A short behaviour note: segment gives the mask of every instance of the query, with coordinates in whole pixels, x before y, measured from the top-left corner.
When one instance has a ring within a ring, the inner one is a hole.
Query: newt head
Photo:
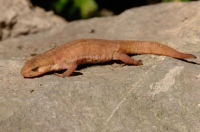
[[[27,60],[27,61],[21,70],[22,77],[23,75],[25,78],[29,78],[39,76],[50,71],[52,65],[50,64],[52,64],[49,59],[50,58],[46,58],[42,55],[38,55],[34,57],[29,60]]]

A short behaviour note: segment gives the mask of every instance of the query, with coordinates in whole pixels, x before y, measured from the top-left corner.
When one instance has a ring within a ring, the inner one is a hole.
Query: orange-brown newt
[[[186,54],[164,45],[156,42],[141,41],[125,40],[113,40],[91,39],[83,39],[81,40],[77,40],[69,42],[59,47],[52,49],[34,57],[26,62],[24,66],[21,71],[22,76],[29,78],[30,77],[34,77],[45,74],[45,73],[53,71],[66,70],[63,74],[55,74],[61,77],[65,77],[69,76],[74,72],[78,65],[85,64],[96,63],[100,63],[107,62],[111,60],[120,60],[126,64],[133,65],[142,65],[142,60],[134,60],[126,54],[151,54],[167,56],[180,59],[186,59],[195,58],[197,57],[191,54]]]

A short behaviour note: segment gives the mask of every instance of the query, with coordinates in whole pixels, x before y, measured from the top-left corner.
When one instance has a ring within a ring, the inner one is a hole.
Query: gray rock
[[[30,34],[48,30],[56,26],[61,24],[65,24],[66,22],[65,20],[59,17],[54,15],[51,11],[47,13],[42,9],[38,7],[33,7],[29,1],[27,0],[13,0],[15,1],[9,0],[0,0],[0,40],[2,40],[6,39],[10,37],[16,37],[22,35]]]
[[[87,65],[75,71],[82,73],[82,75],[60,78],[51,74],[32,79],[25,79],[20,75],[20,71],[25,61],[32,54],[39,54],[49,49],[75,39],[86,38],[121,39],[125,40],[130,39],[156,41],[165,44],[183,52],[195,54],[198,58],[190,61],[200,62],[199,58],[200,50],[199,44],[200,42],[200,11],[199,13],[200,2],[192,2],[190,3],[179,3],[161,4],[137,8],[128,10],[118,16],[103,18],[95,18],[88,20],[82,20],[60,25],[47,31],[41,31],[36,34],[8,38],[7,40],[0,42],[0,131],[13,132],[31,132],[42,131],[46,132],[87,131],[95,132],[101,131],[152,132],[156,131],[169,132],[198,132],[200,128],[200,65],[194,64],[168,57],[149,55],[141,55],[133,56],[133,58],[143,60],[144,65],[139,67],[133,66],[124,66],[114,63],[102,65]]]

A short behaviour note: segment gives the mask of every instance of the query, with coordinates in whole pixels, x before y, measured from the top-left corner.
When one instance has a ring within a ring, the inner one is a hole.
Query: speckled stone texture
[[[120,39],[127,40],[143,40],[156,41],[164,44],[183,52],[194,54],[199,58],[190,61],[200,63],[200,2],[193,2],[189,3],[168,3],[142,7],[128,10],[118,16],[103,18],[95,18],[91,19],[59,24],[43,30],[37,29],[37,34],[30,32],[26,35],[17,35],[4,36],[0,44],[0,131],[5,132],[104,132],[189,132],[198,132],[200,129],[200,65],[187,62],[168,57],[152,55],[137,55],[132,58],[143,60],[144,66],[125,66],[116,62],[100,65],[90,65],[82,66],[77,70],[80,74],[66,78],[60,78],[52,74],[48,74],[38,78],[30,79],[25,79],[20,75],[20,71],[26,60],[33,54],[40,54],[47,50],[65,43],[71,40],[86,38]],[[42,19],[49,13],[45,13],[40,16],[44,23],[48,22],[53,23],[56,22],[50,18]],[[29,21],[25,14],[21,19]],[[0,21],[6,21],[7,18],[0,17]],[[10,34],[15,34],[15,30],[9,30]],[[31,19],[35,19],[39,16],[35,16]],[[20,29],[20,25],[14,27]],[[21,10],[17,12],[20,14]]]

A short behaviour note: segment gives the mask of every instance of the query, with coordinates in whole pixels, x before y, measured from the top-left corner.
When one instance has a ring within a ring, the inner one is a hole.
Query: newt
[[[167,56],[179,59],[194,59],[197,57],[192,54],[188,54],[180,52],[172,48],[162,44],[155,42],[144,41],[124,40],[114,40],[92,39],[83,39],[79,40],[75,40],[67,43],[59,47],[50,50],[36,56],[28,60],[27,61],[21,70],[22,76],[26,78],[30,78],[42,75],[49,72],[54,72],[62,70],[67,70],[61,74],[55,73],[56,75],[64,78],[69,76],[77,69],[78,65],[85,64],[90,64],[107,62],[113,60],[120,60],[126,64],[138,66],[143,64],[141,60],[135,60],[126,54],[151,54]]]

